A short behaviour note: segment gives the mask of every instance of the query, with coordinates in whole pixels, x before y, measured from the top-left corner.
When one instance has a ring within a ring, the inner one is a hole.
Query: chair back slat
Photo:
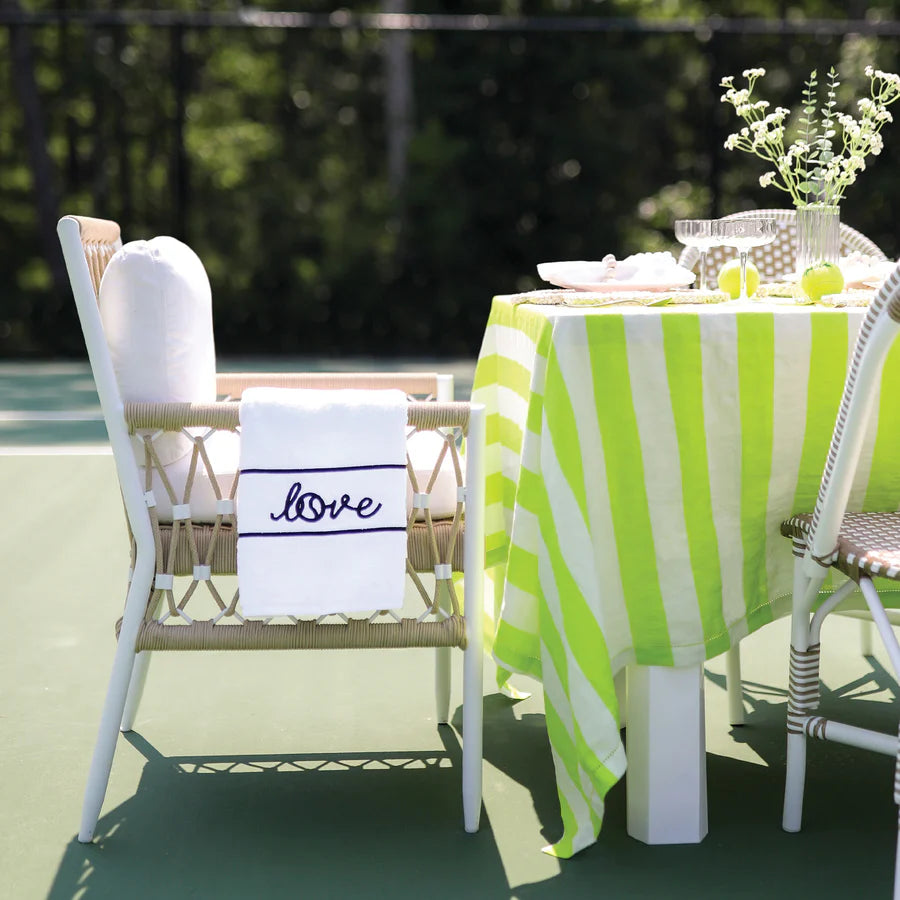
[[[845,513],[862,447],[868,422],[879,387],[880,378],[885,359],[900,328],[900,264],[883,282],[869,307],[860,328],[849,368],[820,487],[807,543],[811,557],[822,565],[830,565],[842,519]]]

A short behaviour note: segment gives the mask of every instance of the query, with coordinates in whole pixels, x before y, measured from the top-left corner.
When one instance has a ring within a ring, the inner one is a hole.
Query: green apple
[[[718,273],[718,286],[720,290],[729,294],[733,300],[740,296],[740,259],[734,259],[722,265]],[[760,278],[758,270],[752,262],[748,261],[746,267],[747,295],[751,296],[755,294],[759,286]]]
[[[804,270],[800,284],[803,292],[810,300],[816,302],[824,295],[840,293],[844,286],[844,277],[839,267],[833,263],[827,262],[820,262]]]

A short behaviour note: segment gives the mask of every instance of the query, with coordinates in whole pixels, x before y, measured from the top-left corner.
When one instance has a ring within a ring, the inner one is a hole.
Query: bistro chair
[[[800,830],[806,763],[806,740],[809,736],[895,756],[894,802],[900,804],[900,742],[896,733],[886,734],[815,715],[819,700],[820,633],[823,620],[857,589],[861,592],[888,655],[896,677],[900,678],[900,646],[872,579],[900,580],[900,512],[847,512],[847,508],[866,429],[878,391],[883,364],[900,328],[900,265],[881,285],[861,326],[851,362],[814,511],[795,515],[781,525],[781,533],[792,540],[795,558],[787,728],[787,764],[783,819],[784,830],[795,832]],[[819,592],[831,569],[848,579],[815,609]],[[894,898],[900,898],[900,842],[895,867]]]
[[[763,216],[774,217],[778,224],[778,235],[772,243],[751,249],[749,258],[757,267],[763,282],[781,281],[795,273],[796,211],[792,209],[762,209],[737,212],[722,218],[729,219]],[[726,653],[726,685],[728,696],[729,720],[732,725],[741,725],[744,721],[741,681],[740,645],[736,645]],[[841,255],[859,253],[884,262],[888,257],[876,244],[860,232],[841,221],[840,226]],[[722,265],[735,256],[735,250],[725,246],[714,246],[706,254],[706,271],[707,283],[713,284]],[[862,619],[860,634],[862,652],[870,656],[872,647],[868,613],[864,611],[848,611],[841,614]],[[699,266],[700,254],[696,247],[685,247],[679,255],[679,264],[693,271]],[[900,616],[895,621],[900,625]]]
[[[209,283],[193,250],[169,237],[122,246],[118,224],[105,220],[66,215],[58,224],[58,231],[114,458],[131,546],[131,568],[122,617],[116,625],[118,642],[85,794],[79,840],[92,841],[108,783],[118,732],[133,728],[151,652],[167,650],[272,650],[437,647],[436,692],[438,722],[449,718],[451,647],[464,650],[462,783],[465,830],[478,830],[482,785],[482,738],[483,406],[452,401],[452,379],[427,373],[237,375],[216,373]],[[236,587],[239,508],[234,504],[240,482],[241,398],[245,389],[262,385],[295,388],[399,388],[407,393],[406,605],[401,595],[394,610],[314,616],[253,616],[245,614]],[[123,255],[138,244],[151,246],[170,267],[156,266],[151,280],[138,285]],[[193,275],[173,270],[192,257]]]
[[[722,217],[726,219],[752,218],[759,216],[774,217],[778,225],[778,234],[773,243],[751,249],[749,258],[758,268],[761,280],[765,282],[781,281],[795,272],[796,211],[792,209],[763,209],[739,212]],[[843,256],[856,252],[882,261],[887,259],[885,253],[865,235],[841,221],[840,226],[840,251]],[[737,251],[725,246],[714,246],[706,253],[706,274],[708,283],[714,284],[719,270],[724,263],[735,257]],[[684,247],[679,258],[679,264],[694,271],[699,264],[700,254],[696,247]]]

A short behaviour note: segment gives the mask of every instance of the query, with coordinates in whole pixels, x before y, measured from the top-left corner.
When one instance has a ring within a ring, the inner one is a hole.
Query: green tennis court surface
[[[0,525],[5,573],[0,643],[0,898],[375,898],[666,898],[789,898],[805,890],[824,897],[889,897],[896,835],[892,759],[812,742],[803,832],[791,836],[780,830],[788,635],[786,619],[765,627],[742,643],[747,725],[729,727],[722,658],[706,666],[709,834],[699,846],[644,846],[625,834],[625,782],[611,790],[600,841],[569,862],[539,852],[562,830],[540,687],[518,679],[531,698],[516,703],[496,693],[490,664],[485,677],[485,790],[481,832],[468,836],[462,829],[459,763],[460,653],[455,663],[451,728],[435,726],[430,651],[159,654],[153,660],[135,731],[119,743],[95,844],[76,842],[82,794],[114,650],[114,624],[123,600],[129,556],[111,455],[84,451],[106,442],[86,364],[0,365],[0,408],[8,413],[78,413],[84,419],[6,417],[0,436],[0,484],[6,513]],[[897,685],[885,669],[884,656],[860,657],[855,621],[834,618],[824,627],[842,632],[844,646],[824,658],[823,712],[837,708],[861,724],[895,731]],[[467,396],[466,370],[459,368],[457,396]]]

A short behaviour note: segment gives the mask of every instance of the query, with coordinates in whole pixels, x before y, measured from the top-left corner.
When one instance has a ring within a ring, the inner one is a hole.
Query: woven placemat
[[[571,307],[705,305],[725,302],[733,299],[724,291],[702,291],[698,289],[666,291],[604,292],[586,292],[561,289],[547,289],[499,296],[515,305],[524,304],[567,306]],[[865,289],[850,289],[839,294],[827,295],[814,303],[806,298],[798,284],[792,282],[762,283],[752,299],[788,300],[799,305],[814,305],[839,308],[844,307],[867,307],[874,296],[874,291]]]
[[[708,304],[725,302],[731,298],[723,291],[678,290],[662,291],[600,292],[575,291],[560,289],[550,289],[503,295],[502,298],[514,304],[559,305],[577,307],[596,307],[625,305],[638,306],[658,306],[674,304]]]
[[[790,299],[801,305],[816,305],[834,307],[865,307],[869,305],[874,297],[875,291],[871,289],[849,289],[837,294],[826,295],[817,301],[811,301],[803,293],[798,283],[794,282],[779,282],[775,283],[760,284],[756,296],[760,298],[782,299]]]

